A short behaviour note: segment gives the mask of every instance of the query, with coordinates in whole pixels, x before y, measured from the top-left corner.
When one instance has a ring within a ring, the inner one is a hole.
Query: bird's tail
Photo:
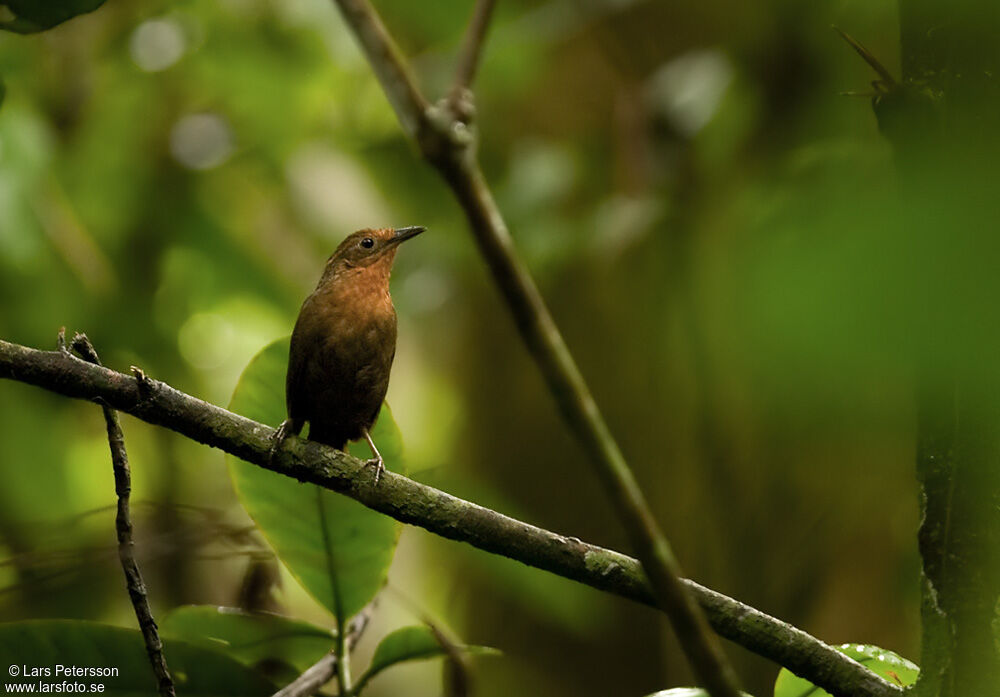
[[[308,438],[313,441],[327,445],[341,451],[345,451],[348,440],[339,429],[333,428],[326,424],[318,423],[310,423]]]

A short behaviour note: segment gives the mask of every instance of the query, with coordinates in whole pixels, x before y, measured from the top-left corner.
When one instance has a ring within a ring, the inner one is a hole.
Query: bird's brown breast
[[[359,438],[373,424],[386,393],[396,342],[396,315],[389,295],[387,275],[374,273],[377,269],[369,267],[359,270],[352,269],[327,280],[303,304],[292,338],[287,389],[289,416],[310,422],[310,438],[340,448],[348,441]]]

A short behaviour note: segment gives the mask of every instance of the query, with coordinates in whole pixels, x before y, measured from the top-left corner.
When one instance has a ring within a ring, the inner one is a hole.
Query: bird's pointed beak
[[[418,235],[426,230],[426,228],[422,226],[411,226],[393,229],[394,235],[392,240],[394,244],[398,244]]]

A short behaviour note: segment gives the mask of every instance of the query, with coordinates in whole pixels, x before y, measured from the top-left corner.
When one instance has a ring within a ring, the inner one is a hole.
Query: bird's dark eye
[[[371,237],[367,237],[361,240],[361,246],[367,249],[371,249],[374,245],[374,241]]]

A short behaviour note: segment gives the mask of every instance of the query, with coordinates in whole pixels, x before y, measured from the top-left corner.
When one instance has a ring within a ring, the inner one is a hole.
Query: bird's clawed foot
[[[374,482],[377,486],[382,474],[385,472],[385,468],[383,459],[369,433],[366,429],[364,432],[364,437],[368,443],[375,457],[365,462],[365,464],[375,468]]]
[[[268,454],[268,465],[271,465],[278,450],[280,449],[284,442],[293,431],[293,424],[291,419],[285,419],[275,431],[271,438],[272,444]]]
[[[381,477],[385,470],[383,459],[379,456],[368,460],[365,462],[366,466],[375,467],[374,482],[377,485]]]

